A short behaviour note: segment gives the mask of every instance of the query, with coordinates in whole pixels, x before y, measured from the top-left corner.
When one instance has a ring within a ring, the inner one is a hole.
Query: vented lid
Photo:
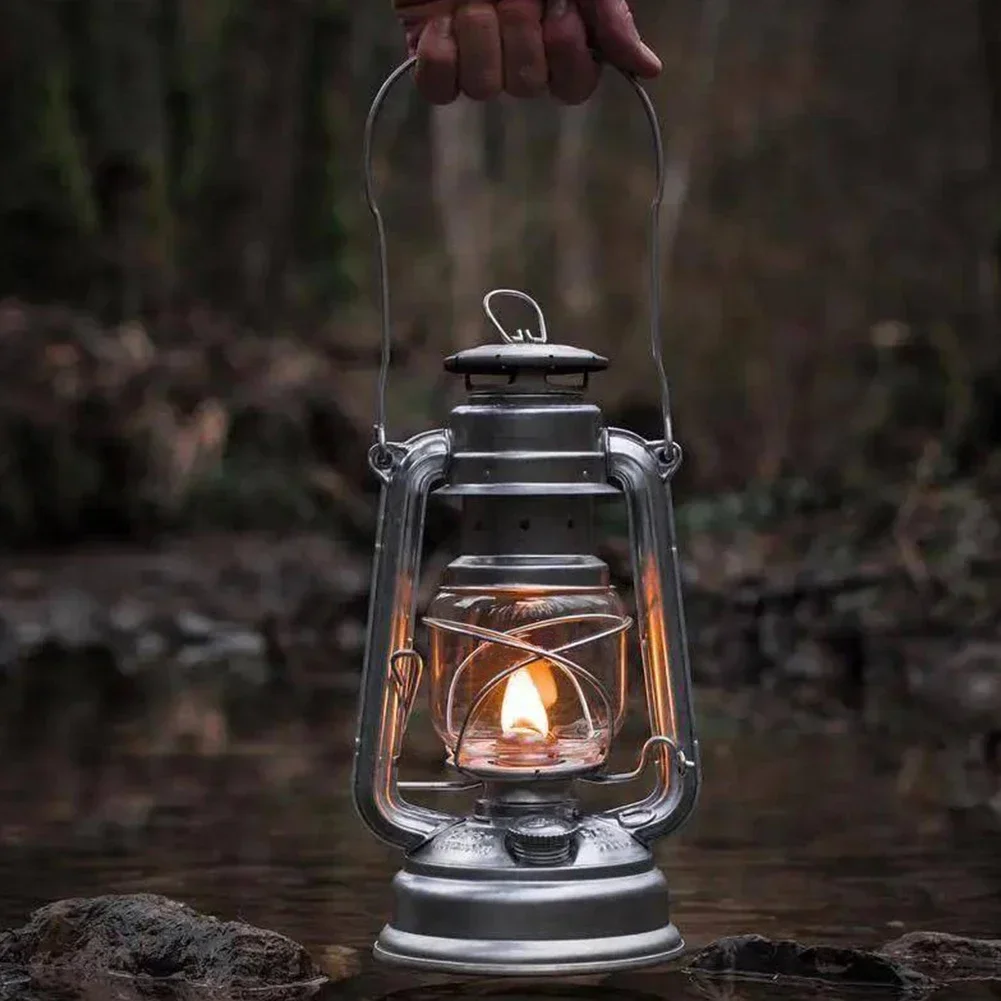
[[[601,371],[608,367],[608,359],[588,350],[565,345],[542,343],[502,343],[480,345],[457,353],[445,359],[444,366],[448,372],[466,375],[515,375],[523,373],[573,375]]]

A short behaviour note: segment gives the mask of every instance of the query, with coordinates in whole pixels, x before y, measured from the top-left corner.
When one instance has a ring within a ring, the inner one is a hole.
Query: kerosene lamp
[[[382,298],[382,345],[376,438],[369,460],[382,485],[354,772],[354,803],[372,833],[405,851],[405,864],[394,880],[395,910],[373,949],[378,959],[406,966],[459,973],[542,975],[600,972],[668,960],[683,950],[683,940],[671,920],[667,882],[654,862],[649,845],[680,827],[695,805],[700,779],[670,485],[682,457],[673,437],[659,339],[658,217],[664,182],[663,150],[655,111],[642,87],[630,78],[653,130],[659,180],[651,211],[651,344],[662,393],[665,435],[659,442],[606,426],[599,407],[585,397],[589,377],[608,363],[592,351],[550,343],[542,310],[526,293],[502,288],[486,294],[484,307],[502,340],[461,351],[445,360],[445,368],[465,380],[466,399],[452,410],[446,426],[395,444],[385,434],[385,397],[389,362],[390,324],[385,231],[373,191],[371,148],[375,119],[389,89],[412,67],[409,59],[387,79],[372,105],[365,136],[366,195],[377,227]],[[456,498],[461,507],[461,554],[449,564],[423,619],[428,663],[416,648],[416,609],[425,507],[431,492]],[[404,783],[397,777],[403,737],[422,677],[428,681],[431,717],[455,780]],[[634,619],[609,582],[609,567],[595,555],[595,502],[618,496],[628,509],[635,596]],[[609,752],[626,710],[627,633],[638,631],[650,732],[632,772],[608,773]],[[581,786],[633,782],[649,775],[652,787],[641,800],[589,813],[578,802]],[[404,793],[480,790],[470,816],[455,816],[413,803]],[[509,332],[496,316],[498,298],[518,299],[531,318]]]

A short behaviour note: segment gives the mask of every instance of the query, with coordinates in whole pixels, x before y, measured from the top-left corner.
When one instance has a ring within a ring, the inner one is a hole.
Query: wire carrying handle
[[[363,147],[364,188],[367,205],[375,223],[377,238],[381,328],[381,352],[377,391],[375,442],[370,454],[370,461],[377,471],[384,472],[391,468],[399,451],[388,439],[386,425],[386,396],[392,344],[387,241],[384,219],[377,200],[372,159],[375,126],[384,102],[401,78],[410,71],[417,61],[412,55],[390,74],[379,89],[371,105],[365,125]],[[660,260],[661,256],[660,215],[666,187],[666,172],[663,137],[656,110],[646,90],[632,74],[622,72],[623,76],[634,90],[643,108],[651,132],[656,169],[656,190],[650,205],[648,221],[649,336],[651,353],[660,389],[664,436],[658,450],[666,475],[672,474],[681,461],[681,448],[674,440],[670,401],[670,389],[663,361],[661,335],[662,310]]]

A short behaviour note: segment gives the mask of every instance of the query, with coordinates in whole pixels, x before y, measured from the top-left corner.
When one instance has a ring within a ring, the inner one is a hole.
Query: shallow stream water
[[[817,988],[694,985],[681,975],[661,970],[543,986],[419,977],[373,969],[367,953],[388,912],[391,878],[400,861],[395,852],[375,842],[356,819],[349,798],[351,699],[345,698],[342,723],[330,729],[331,750],[320,767],[299,768],[304,748],[291,740],[259,749],[257,771],[228,771],[196,758],[163,773],[157,790],[133,790],[159,803],[147,826],[115,837],[85,833],[72,823],[35,829],[38,803],[56,792],[42,780],[23,784],[2,802],[3,841],[0,845],[0,927],[20,925],[33,907],[57,898],[115,892],[153,891],[183,900],[198,909],[281,931],[316,950],[332,944],[362,950],[364,973],[347,988],[347,996],[427,999],[458,996],[555,997],[659,998],[717,997],[817,997]],[[895,794],[893,768],[876,768],[872,754],[851,735],[721,734],[704,737],[704,792],[695,817],[680,835],[659,845],[657,855],[673,886],[674,917],[690,946],[697,947],[721,936],[751,932],[816,942],[874,946],[917,928],[996,938],[1001,932],[1001,839],[965,830],[928,805],[914,806]]]

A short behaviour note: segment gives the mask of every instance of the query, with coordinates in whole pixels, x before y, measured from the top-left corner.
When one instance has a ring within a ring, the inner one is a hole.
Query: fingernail
[[[643,54],[654,64],[660,69],[662,69],[662,63],[660,59],[652,49],[644,43],[640,43]]]
[[[558,19],[565,17],[569,9],[569,4],[568,0],[550,0],[547,10],[547,18]]]
[[[448,15],[438,18],[434,22],[434,30],[441,38],[451,38],[452,32],[452,15]]]

